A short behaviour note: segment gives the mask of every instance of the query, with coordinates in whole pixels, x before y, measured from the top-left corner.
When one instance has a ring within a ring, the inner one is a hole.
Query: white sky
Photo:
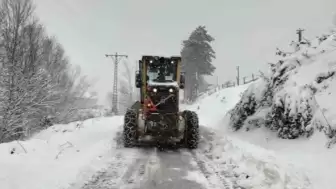
[[[306,29],[306,38],[313,38],[326,30],[331,24],[332,16],[336,8],[336,0],[34,0],[37,6],[36,12],[50,34],[55,35],[64,47],[72,63],[81,66],[83,73],[93,78],[99,79],[95,87],[103,101],[107,92],[112,90],[113,78],[113,65],[112,60],[105,57],[105,53],[120,53],[129,55],[128,61],[123,62],[135,66],[135,61],[141,58],[142,54],[173,55],[179,55],[182,40],[187,39],[190,32],[199,25],[205,25],[216,41],[212,44],[217,56],[213,63],[217,67],[215,75],[218,76],[219,83],[223,83],[229,79],[234,79],[236,75],[235,69],[238,64],[241,70],[241,76],[248,76],[266,68],[266,62],[273,57],[277,46],[284,47],[296,38],[295,30],[300,27]],[[217,77],[213,77],[208,80],[214,84]]]

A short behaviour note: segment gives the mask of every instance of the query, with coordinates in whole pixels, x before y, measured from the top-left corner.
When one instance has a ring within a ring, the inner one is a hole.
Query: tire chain
[[[124,125],[123,142],[126,143],[131,143],[135,141],[132,141],[136,135],[136,130],[135,126],[136,122],[136,114],[133,110],[129,109],[126,114],[124,118]],[[131,145],[133,144],[128,144]]]
[[[187,132],[187,144],[191,146],[189,147],[195,148],[197,147],[199,138],[200,138],[199,130],[199,121],[196,113],[192,111],[186,111],[186,120],[188,125],[189,123],[192,127],[190,131],[189,129],[189,132],[191,132],[191,136],[190,137],[188,131]]]

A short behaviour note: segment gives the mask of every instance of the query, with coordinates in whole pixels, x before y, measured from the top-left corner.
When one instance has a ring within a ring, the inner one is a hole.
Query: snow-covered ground
[[[336,165],[332,163],[336,158],[336,153],[335,149],[326,149],[323,144],[324,144],[326,140],[324,135],[322,133],[318,133],[314,135],[308,139],[286,140],[277,138],[275,134],[264,128],[263,128],[248,132],[242,132],[228,133],[231,137],[237,138],[264,148],[275,153],[276,153],[277,157],[287,162],[295,165],[296,167],[301,169],[309,178],[314,188],[332,189],[336,188],[330,183],[333,183],[334,177],[333,171],[336,169]]]
[[[56,125],[38,134],[31,139],[23,142],[16,142],[0,144],[0,189],[55,189],[78,188],[87,181],[97,172],[109,165],[115,165],[118,172],[125,172],[127,165],[135,165],[129,162],[136,161],[133,157],[137,155],[137,151],[125,149],[119,146],[115,138],[121,128],[123,117],[113,117],[109,118],[99,118],[87,120],[81,124],[73,123],[66,125]],[[198,111],[201,126],[210,127],[203,132],[211,134],[203,134],[200,146],[195,152],[197,157],[205,163],[207,172],[213,172],[206,178],[199,178],[203,174],[198,174],[197,182],[208,180],[213,185],[206,185],[208,189],[220,182],[230,189],[233,184],[249,189],[308,189],[312,188],[309,180],[300,168],[286,162],[284,158],[279,158],[277,153],[243,141],[248,140],[255,144],[255,140],[247,135],[242,139],[222,129],[221,124],[227,111],[234,107],[235,103],[240,99],[240,95],[248,86],[244,85],[239,87],[223,89],[186,108]],[[117,180],[122,175],[115,174]],[[180,155],[173,155],[174,159]],[[196,177],[189,175],[189,179]],[[117,152],[124,155],[118,156]]]
[[[234,107],[236,103],[240,100],[240,94],[245,90],[246,90],[249,85],[249,84],[245,85],[241,85],[237,87],[223,89],[213,93],[211,95],[203,97],[197,102],[192,105],[186,107],[186,109],[189,109],[197,112],[199,116],[199,121],[201,126],[202,125],[208,127],[216,127],[222,120],[227,111],[228,111]]]
[[[272,132],[266,128],[254,129],[247,132],[243,131],[238,132],[234,132],[229,129],[226,124],[228,120],[224,116],[228,109],[233,108],[240,98],[237,94],[239,94],[249,86],[247,85],[237,88],[225,89],[218,92],[191,106],[201,114],[200,120],[203,125],[208,120],[213,123],[218,123],[210,125],[217,130],[219,136],[223,136],[214,141],[215,145],[218,149],[212,147],[211,154],[214,155],[219,151],[219,161],[235,162],[239,165],[243,164],[242,169],[245,173],[253,171],[251,174],[262,176],[263,171],[259,170],[253,172],[258,166],[265,167],[270,166],[273,173],[281,178],[284,184],[285,180],[291,178],[294,183],[295,178],[298,178],[297,182],[303,183],[304,179],[303,175],[307,175],[310,181],[306,180],[307,183],[311,183],[312,188],[334,189],[333,182],[334,176],[333,172],[336,168],[336,164],[331,163],[336,159],[336,148],[327,149],[325,146],[327,139],[323,132],[317,132],[310,138],[304,138],[292,140],[286,140],[278,138],[276,133]],[[328,115],[334,114],[331,108],[334,108],[329,97],[336,94],[332,89],[332,82],[329,89],[319,95],[328,97],[318,98],[320,106],[324,108],[328,108]],[[230,99],[229,103],[222,103],[222,98]],[[283,176],[286,171],[290,177]],[[197,110],[198,105],[201,110]],[[273,187],[264,187],[268,189]],[[302,172],[299,174],[295,171]],[[315,73],[317,68],[310,68],[315,69]]]
[[[69,184],[80,179],[86,180],[91,177],[93,173],[104,167],[113,155],[117,146],[117,142],[113,140],[123,121],[123,117],[114,117],[110,118],[98,118],[87,120],[81,123],[73,123],[66,125],[56,125],[38,134],[29,140],[25,141],[0,144],[0,189],[56,189],[67,188]]]

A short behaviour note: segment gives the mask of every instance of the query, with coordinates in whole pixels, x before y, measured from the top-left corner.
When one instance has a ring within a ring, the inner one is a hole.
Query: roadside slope
[[[208,96],[206,96],[196,102],[192,105],[186,107],[186,108],[197,112],[199,116],[200,125],[203,125],[209,127],[216,127],[221,121],[228,111],[233,108],[240,99],[240,94],[246,90],[250,84],[241,85],[240,86],[221,89],[215,92]]]
[[[200,124],[204,127],[201,131],[202,135],[201,143],[197,153],[205,155],[215,171],[222,174],[228,180],[236,186],[247,189],[292,189],[305,188],[303,189],[314,188],[309,179],[306,175],[306,171],[283,158],[279,158],[276,152],[254,144],[243,138],[239,138],[233,135],[224,128],[228,121],[225,115],[238,103],[241,98],[241,93],[256,82],[250,84],[237,87],[222,89],[212,94],[201,99],[193,105],[185,107],[197,112],[199,116]]]

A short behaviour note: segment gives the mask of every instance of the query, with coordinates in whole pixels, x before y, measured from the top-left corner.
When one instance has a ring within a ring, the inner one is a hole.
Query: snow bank
[[[249,189],[311,189],[312,186],[308,178],[303,171],[281,159],[274,153],[259,147],[239,140],[231,137],[223,137],[223,135],[214,140],[214,141],[203,146],[204,154],[210,158],[218,166],[218,170],[225,171],[226,175],[225,176],[230,179],[242,188]]]
[[[98,118],[87,120],[83,122],[77,122],[64,125],[55,125],[37,134],[31,139],[26,141],[6,143],[0,144],[0,188],[13,189],[56,189],[68,187],[69,183],[76,181],[82,176],[84,181],[93,173],[104,166],[116,147],[117,143],[113,141],[117,132],[121,127],[123,117],[115,117],[107,118]]]

